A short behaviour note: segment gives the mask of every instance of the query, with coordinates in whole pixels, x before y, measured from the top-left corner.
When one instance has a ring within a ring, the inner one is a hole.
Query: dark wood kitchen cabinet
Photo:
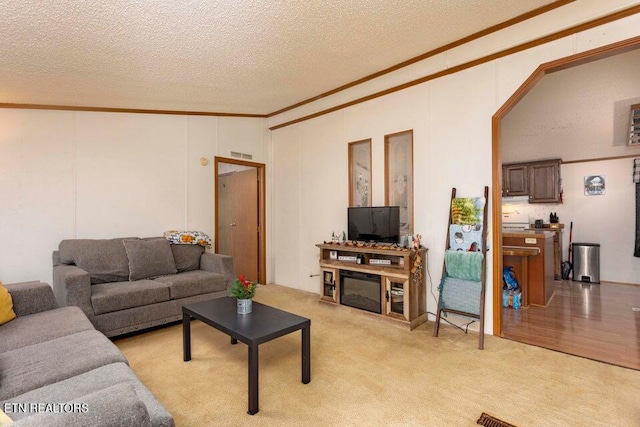
[[[528,195],[528,186],[529,182],[528,175],[528,164],[512,164],[503,166],[503,196],[521,196]]]
[[[529,203],[556,203],[560,202],[560,159],[553,159],[551,160],[542,160],[538,161],[506,164],[502,165],[503,179],[503,188],[502,197],[519,196],[529,196]]]
[[[555,203],[560,202],[560,165],[561,161],[557,159],[537,162],[529,164],[529,203]]]

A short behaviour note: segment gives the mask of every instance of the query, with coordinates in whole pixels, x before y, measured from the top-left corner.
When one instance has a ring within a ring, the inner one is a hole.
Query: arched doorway
[[[553,61],[540,65],[492,117],[492,146],[493,198],[492,221],[494,225],[492,232],[493,242],[502,242],[501,216],[502,206],[502,180],[501,121],[513,108],[545,75],[637,49],[640,49],[640,36],[630,39]],[[502,275],[502,253],[501,244],[496,244],[497,249],[493,253],[493,315],[494,335],[500,336],[502,332],[501,301]]]

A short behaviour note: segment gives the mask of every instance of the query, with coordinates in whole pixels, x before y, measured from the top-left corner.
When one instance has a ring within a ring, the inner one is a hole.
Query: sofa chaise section
[[[123,363],[112,363],[57,383],[34,390],[11,399],[11,403],[18,404],[34,402],[42,402],[59,403],[75,401],[82,401],[82,397],[104,390],[115,390],[111,387],[120,386],[130,386],[134,391],[136,396],[143,402],[153,426],[158,427],[172,427],[174,423],[172,418],[152,394],[140,381],[127,365]],[[18,414],[12,418],[16,420],[23,418],[26,414]]]
[[[125,384],[119,384],[105,389],[99,390],[71,401],[64,402],[65,408],[74,408],[74,410],[67,412],[62,411],[57,413],[37,413],[33,415],[18,410],[10,412],[13,417],[12,427],[52,427],[125,426],[148,427],[153,426],[146,406],[141,402],[132,386]],[[50,401],[49,396],[44,396],[40,402]],[[9,408],[19,409],[18,404],[12,404]]]
[[[119,349],[101,333],[95,330],[88,330],[32,345],[0,353],[0,400],[6,400],[31,390],[67,379],[107,364],[121,362],[126,363],[126,359]]]
[[[0,326],[0,405],[15,422],[15,426],[72,426],[89,425],[96,426],[135,425],[161,427],[174,427],[173,418],[131,371],[123,354],[104,334],[98,332],[80,309],[76,307],[59,307],[49,284],[38,282],[25,283],[5,285],[11,297],[16,318]],[[41,403],[81,405],[88,410],[72,413],[54,413],[28,409]]]

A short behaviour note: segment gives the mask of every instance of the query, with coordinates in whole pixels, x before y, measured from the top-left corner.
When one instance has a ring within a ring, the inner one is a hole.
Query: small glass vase
[[[240,314],[248,314],[252,312],[252,299],[242,299],[238,298],[237,301],[237,313]]]

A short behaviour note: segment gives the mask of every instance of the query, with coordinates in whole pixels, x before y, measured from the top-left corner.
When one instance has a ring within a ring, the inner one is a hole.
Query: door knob
[[[232,227],[236,226],[236,223],[234,222],[229,225]]]

